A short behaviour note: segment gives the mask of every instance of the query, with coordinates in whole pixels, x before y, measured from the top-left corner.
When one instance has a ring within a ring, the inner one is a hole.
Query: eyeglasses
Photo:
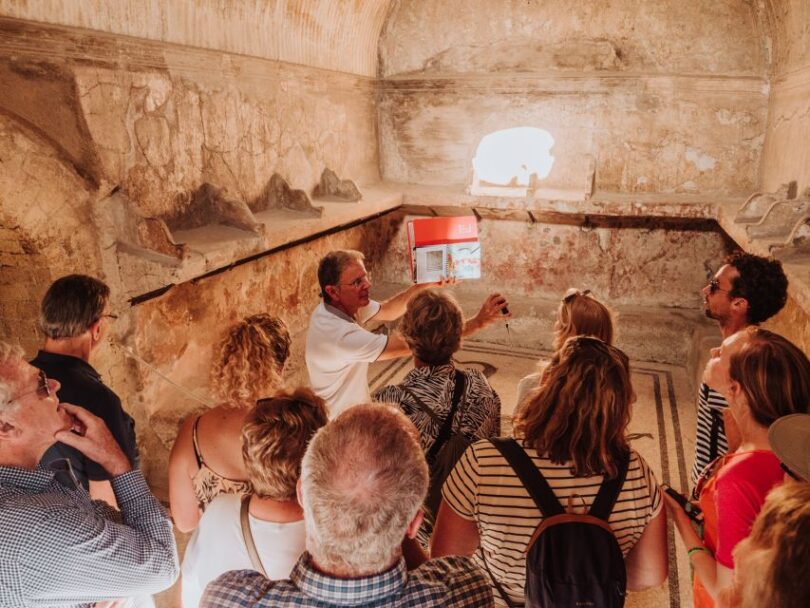
[[[30,394],[35,393],[42,399],[49,398],[55,395],[51,389],[49,380],[43,370],[39,370],[38,375],[37,386],[35,389],[21,393],[11,398],[10,401],[16,401]]]
[[[365,284],[371,285],[371,274],[367,273],[348,283],[339,283],[339,285],[344,286],[349,286],[358,289]]]
[[[98,320],[100,320],[104,318],[109,318],[112,320],[116,320],[120,317],[118,315],[110,313],[106,313],[99,316]]]
[[[723,289],[719,286],[719,282],[715,277],[709,281],[708,285],[710,294],[713,294],[719,291],[725,292],[729,292],[732,290]]]

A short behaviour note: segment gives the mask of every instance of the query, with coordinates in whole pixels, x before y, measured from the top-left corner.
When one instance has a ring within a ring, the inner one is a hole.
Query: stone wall
[[[16,285],[22,277],[31,277],[24,289],[5,289],[0,297],[1,337],[14,337],[31,349],[38,340],[34,330],[36,303],[51,279],[69,272],[87,272],[107,279],[120,299],[154,288],[148,277],[156,265],[138,266],[138,273],[129,272],[134,260],[115,248],[115,228],[104,216],[112,191],[125,195],[139,215],[169,220],[189,211],[195,191],[205,182],[244,202],[259,196],[274,173],[280,174],[292,186],[310,192],[326,166],[362,184],[379,180],[373,82],[367,77],[201,49],[197,49],[0,17],[0,219],[2,223],[0,285]],[[139,273],[143,277],[125,286],[120,282]],[[257,235],[243,232],[248,241]]]
[[[767,104],[766,55],[758,21],[750,3],[706,0],[687,3],[671,0],[637,3],[506,2],[417,0],[395,3],[380,42],[379,116],[383,175],[386,179],[411,183],[469,185],[472,174],[471,160],[482,137],[497,130],[520,126],[540,127],[554,136],[554,169],[541,186],[581,198],[593,191],[742,194],[756,188]]]
[[[726,242],[718,232],[704,229],[671,229],[663,226],[646,228],[590,227],[571,225],[481,219],[478,224],[482,250],[482,282],[486,289],[495,289],[517,296],[531,296],[538,299],[557,300],[570,288],[590,289],[599,298],[613,305],[629,305],[641,307],[699,309],[701,302],[700,289],[705,285],[707,274],[719,268],[726,251]],[[399,235],[393,238],[382,264],[382,274],[373,278],[388,282],[407,283],[409,278],[406,223],[402,223]],[[416,216],[407,215],[406,221]]]
[[[796,180],[799,193],[810,187],[810,148],[807,144],[810,139],[810,4],[804,0],[787,0],[781,3],[766,3],[769,10],[765,13],[773,41],[773,63],[767,127],[761,167],[763,192],[775,191],[781,184]]]

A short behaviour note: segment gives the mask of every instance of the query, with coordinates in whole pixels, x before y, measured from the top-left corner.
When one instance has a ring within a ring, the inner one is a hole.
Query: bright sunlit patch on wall
[[[525,196],[529,190],[536,187],[537,182],[548,177],[554,164],[554,157],[550,154],[555,141],[552,135],[546,130],[533,127],[517,127],[497,131],[489,134],[482,138],[472,162],[473,166],[473,180],[470,190],[472,194],[486,194],[514,196]]]

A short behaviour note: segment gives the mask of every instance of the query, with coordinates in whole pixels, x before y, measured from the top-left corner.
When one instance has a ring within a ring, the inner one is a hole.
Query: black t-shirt
[[[71,356],[39,351],[35,359],[31,360],[32,365],[44,371],[47,377],[59,381],[61,386],[57,394],[60,401],[79,405],[104,420],[113,436],[129,459],[133,467],[139,467],[139,460],[133,420],[122,408],[121,402],[117,395],[103,383],[100,376],[90,364],[78,358]],[[61,443],[56,443],[45,452],[40,464],[45,467],[57,459],[69,459],[78,481],[87,489],[89,485],[89,480],[98,481],[110,479],[110,475],[97,463],[87,458],[77,450]]]

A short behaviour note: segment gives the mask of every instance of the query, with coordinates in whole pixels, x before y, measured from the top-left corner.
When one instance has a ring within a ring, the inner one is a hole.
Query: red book
[[[417,219],[408,222],[408,232],[411,274],[414,281],[418,283],[434,282],[450,276],[460,279],[480,278],[480,243],[478,239],[477,221],[474,215]]]

